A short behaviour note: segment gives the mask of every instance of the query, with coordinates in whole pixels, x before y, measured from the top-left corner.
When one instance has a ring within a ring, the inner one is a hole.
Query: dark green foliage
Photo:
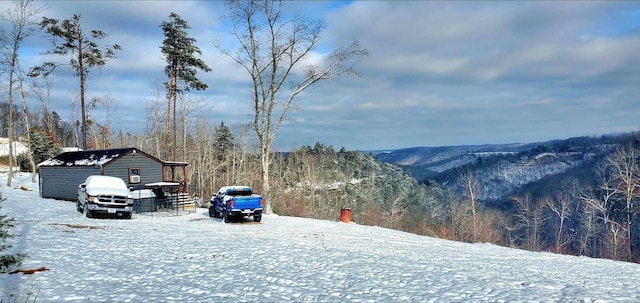
[[[95,41],[106,38],[108,35],[102,31],[98,30],[84,30],[81,26],[80,22],[81,16],[75,13],[71,19],[61,20],[44,17],[39,24],[41,28],[45,30],[52,37],[53,49],[45,53],[61,56],[71,55],[68,65],[72,67],[76,76],[83,78],[87,77],[90,69],[94,67],[101,67],[105,65],[108,59],[115,57],[115,51],[122,48],[117,44],[104,47],[99,46]],[[64,64],[53,62],[46,62],[40,66],[32,68],[31,76],[46,75],[52,72],[57,67]],[[87,36],[83,33],[90,33],[90,37]]]
[[[343,148],[336,152],[332,147],[319,143],[312,146],[304,146],[275,161],[274,166],[285,166],[281,169],[274,169],[283,173],[274,179],[282,181],[287,196],[278,198],[274,208],[277,213],[323,219],[333,220],[340,209],[344,207],[352,208],[353,219],[362,224],[383,226],[418,233],[426,233],[425,222],[433,224],[442,219],[435,214],[440,214],[443,205],[437,192],[432,188],[420,184],[401,169],[393,165],[376,160],[372,155],[354,151],[347,151]]]
[[[6,253],[4,252],[12,247],[8,242],[9,238],[10,239],[16,236],[10,232],[10,229],[15,227],[15,221],[6,215],[0,213],[0,273],[6,273],[14,267],[19,266],[26,257],[26,254],[14,254]],[[0,192],[0,204],[6,200]]]
[[[222,120],[221,124],[214,129],[213,140],[213,152],[215,159],[222,162],[226,157],[226,155],[232,151],[234,147],[234,137],[230,129],[224,123]]]
[[[161,25],[165,38],[161,47],[161,52],[165,57],[167,64],[164,71],[170,79],[166,86],[173,91],[171,95],[192,89],[199,90],[205,90],[208,86],[196,77],[197,69],[208,72],[212,70],[200,59],[196,57],[196,54],[201,55],[201,50],[195,45],[196,41],[194,38],[188,36],[186,30],[191,29],[189,25],[175,13],[169,14],[170,22],[163,21]],[[181,87],[177,81],[182,81],[184,85]]]
[[[48,159],[60,154],[61,150],[59,146],[55,145],[51,137],[41,128],[37,126],[32,126],[30,129],[30,137],[31,139],[30,146],[34,162],[37,164]],[[21,170],[26,171],[31,170],[28,158],[24,155],[18,155],[18,162],[20,165]]]

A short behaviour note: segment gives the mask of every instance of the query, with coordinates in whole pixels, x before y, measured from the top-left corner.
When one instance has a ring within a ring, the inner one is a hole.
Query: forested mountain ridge
[[[636,262],[640,262],[640,186],[640,134],[636,132],[598,137],[580,137],[534,144],[534,148],[517,152],[510,150],[472,150],[465,147],[462,152],[452,154],[448,157],[433,157],[440,166],[448,164],[451,168],[440,171],[425,169],[425,165],[404,166],[405,170],[409,171],[434,192],[441,192],[439,199],[445,211],[444,216],[433,216],[441,219],[440,224],[432,227],[437,236],[456,240],[474,242],[487,242],[536,251],[547,251]],[[421,163],[429,163],[426,156]],[[417,159],[425,155],[412,156]],[[411,156],[404,154],[405,160]]]
[[[438,214],[444,213],[445,206],[438,189],[421,184],[397,166],[377,160],[369,154],[356,151],[337,150],[318,142],[315,146],[304,146],[286,154],[282,154],[274,160],[274,180],[278,180],[274,186],[277,193],[274,204],[274,212],[281,214],[332,220],[337,219],[341,208],[351,208],[354,221],[362,224],[386,227],[418,233],[431,233],[425,221],[436,227],[441,219]]]
[[[375,156],[382,161],[405,167],[418,166],[430,169],[437,172],[443,171],[442,166],[447,166],[446,162],[456,162],[456,160],[462,158],[474,160],[473,154],[510,153],[523,151],[536,147],[538,143],[523,144],[516,143],[512,144],[497,144],[475,145],[448,146],[432,147],[416,147],[399,149],[388,152],[381,152]]]
[[[553,178],[558,179],[558,175],[575,176],[591,169],[601,159],[622,144],[631,142],[634,137],[630,134],[598,137],[580,137],[542,142],[521,144],[472,145],[429,148],[425,147],[404,149],[376,155],[379,160],[397,165],[408,171],[421,183],[438,183],[445,189],[451,190],[458,195],[464,194],[465,187],[462,177],[464,171],[472,171],[479,181],[478,200],[508,200],[511,195],[526,192],[539,182],[544,183],[546,179]]]

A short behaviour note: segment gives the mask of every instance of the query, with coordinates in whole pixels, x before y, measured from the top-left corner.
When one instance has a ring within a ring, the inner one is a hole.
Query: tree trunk
[[[9,86],[8,97],[9,101],[8,128],[9,150],[9,155],[8,159],[9,169],[7,180],[7,186],[10,187],[12,186],[12,182],[15,158],[14,154],[13,145],[13,127],[14,129],[13,122],[13,78],[15,65],[13,65],[9,72]]]
[[[164,141],[166,157],[169,158],[170,147],[169,146],[170,132],[171,110],[172,103],[174,96],[174,80],[175,76],[174,71],[172,71],[170,77],[168,85],[167,98],[167,110],[166,115],[165,132],[165,136]]]
[[[25,123],[26,129],[27,155],[31,169],[32,175],[31,182],[36,183],[37,171],[36,165],[34,161],[31,149],[30,124],[29,121],[28,109],[26,99],[26,93],[24,89],[22,74],[20,77],[20,90],[22,99],[24,114]]]
[[[261,166],[262,180],[262,193],[264,204],[264,212],[267,214],[271,214],[272,212],[271,195],[270,191],[269,176],[269,169],[270,163],[269,148],[263,148],[263,152],[261,152],[261,162],[262,168]]]
[[[177,94],[174,94],[173,99],[173,107],[172,112],[173,110],[172,117],[173,115],[172,136],[172,148],[171,146],[172,161],[176,161],[177,145],[177,126],[176,115],[177,109],[176,111],[177,99]]]

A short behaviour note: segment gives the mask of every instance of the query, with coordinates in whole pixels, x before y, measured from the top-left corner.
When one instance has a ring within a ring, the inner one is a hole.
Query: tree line
[[[567,150],[569,142],[549,147],[539,147],[527,153],[559,153],[571,150],[597,148],[605,153],[564,174],[553,175],[541,180],[534,186],[526,186],[509,195],[508,199],[500,202],[479,199],[488,188],[481,185],[487,181],[483,179],[486,162],[482,164],[468,165],[458,170],[458,185],[454,195],[459,197],[460,212],[468,214],[459,216],[458,222],[443,230],[446,235],[454,235],[454,239],[465,241],[483,241],[536,251],[545,251],[636,262],[640,261],[640,231],[638,218],[640,197],[640,141],[637,132],[603,138],[591,138],[591,144],[585,141]],[[496,232],[501,234],[499,238],[486,237]],[[607,142],[607,148],[603,149],[602,142]],[[473,228],[465,228],[466,224]]]

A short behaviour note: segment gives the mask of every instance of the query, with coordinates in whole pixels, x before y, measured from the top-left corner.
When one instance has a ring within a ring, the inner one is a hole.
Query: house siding
[[[127,185],[136,188],[142,187],[144,184],[163,181],[162,170],[162,163],[146,156],[140,153],[134,154],[128,151],[128,153],[119,158],[112,161],[103,167],[104,171],[104,175],[118,177],[124,180]],[[129,183],[129,175],[128,168],[140,168],[140,183]]]
[[[88,176],[93,175],[100,175],[101,171],[100,167],[92,166],[73,166],[69,167],[40,167],[39,175],[40,191],[41,197],[74,201],[77,199],[77,191],[80,184],[85,181]]]
[[[144,187],[144,184],[163,181],[163,162],[138,150],[132,148],[119,154],[112,152],[111,154],[114,158],[105,162],[102,165],[94,159],[102,159],[100,151],[96,151],[97,157],[95,158],[89,153],[85,152],[86,156],[94,160],[86,161],[93,164],[77,164],[83,163],[82,159],[75,159],[72,154],[67,154],[61,157],[66,160],[52,161],[39,165],[40,197],[75,201],[77,198],[77,190],[79,185],[90,175],[104,175],[118,177],[124,180],[127,185],[138,189]],[[140,168],[140,183],[129,183],[129,168]]]

